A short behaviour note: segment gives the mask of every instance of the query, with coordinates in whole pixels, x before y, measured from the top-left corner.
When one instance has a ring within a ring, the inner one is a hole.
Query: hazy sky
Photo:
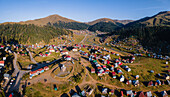
[[[125,19],[129,19],[136,20],[147,16],[151,16],[156,14],[161,11],[170,11],[170,0],[0,0],[0,23],[5,22],[13,22],[22,21],[41,18],[51,15],[56,14],[75,20],[83,22],[86,22],[94,20],[99,18],[103,18],[120,19],[120,20]]]

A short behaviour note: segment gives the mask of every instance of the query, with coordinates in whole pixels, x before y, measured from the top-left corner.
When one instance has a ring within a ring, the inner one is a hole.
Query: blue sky
[[[41,18],[51,15],[56,14],[75,20],[83,22],[87,22],[100,18],[107,18],[123,20],[124,19],[129,19],[136,20],[147,16],[151,16],[156,14],[161,11],[170,11],[170,0],[0,0],[0,23],[5,22],[14,22],[30,20]]]

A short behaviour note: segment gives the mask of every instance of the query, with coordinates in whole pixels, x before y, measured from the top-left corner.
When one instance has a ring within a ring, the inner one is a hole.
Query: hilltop
[[[170,26],[170,11],[162,11],[164,12],[159,12],[159,13],[155,15],[150,17],[146,17],[130,23],[126,25],[124,26],[126,27],[133,27],[148,26]]]

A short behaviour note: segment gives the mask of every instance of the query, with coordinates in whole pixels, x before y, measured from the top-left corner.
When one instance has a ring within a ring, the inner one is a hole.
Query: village
[[[55,45],[56,44],[49,44],[45,45],[41,44],[35,44],[29,45],[10,43],[5,43],[0,46],[1,53],[0,58],[0,66],[1,80],[0,78],[1,86],[1,90],[6,97],[20,97],[18,95],[25,95],[25,97],[43,96],[66,97],[110,97],[114,96],[123,97],[168,97],[170,94],[170,77],[169,56],[156,54],[148,50],[143,48],[140,44],[137,44],[138,41],[131,38],[129,39],[121,40],[117,39],[113,40],[115,36],[111,37],[97,37],[103,33],[98,34],[87,31],[81,31],[79,32],[74,32],[74,37],[64,36],[67,38],[58,38],[59,42]],[[50,94],[43,92],[47,90]],[[102,41],[100,44],[100,39]]]

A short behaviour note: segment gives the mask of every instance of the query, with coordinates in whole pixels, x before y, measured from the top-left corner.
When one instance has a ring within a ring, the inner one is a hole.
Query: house
[[[11,76],[9,74],[5,73],[4,75],[4,79],[9,80]]]
[[[134,86],[139,86],[139,80],[134,80],[133,82]]]
[[[151,91],[149,91],[145,93],[145,97],[152,97],[152,95]]]
[[[135,78],[138,79],[139,77],[139,75],[136,75]]]
[[[107,94],[107,90],[109,90],[107,88],[103,88],[102,91],[103,94]]]
[[[166,91],[161,91],[160,93],[162,97],[168,97],[168,95]]]
[[[118,65],[117,63],[114,63],[114,66],[115,68],[119,66]]]
[[[109,94],[112,95],[114,94],[114,90],[112,89],[110,89]]]
[[[116,76],[116,73],[114,72],[112,72],[112,76],[115,80]]]
[[[114,71],[114,65],[111,65],[111,66],[110,70],[113,71]]]
[[[4,67],[4,61],[0,61],[0,66]]]
[[[61,55],[68,55],[68,51],[61,51]]]
[[[141,91],[138,97],[145,97],[144,93],[142,92],[144,91]]]
[[[122,74],[120,77],[120,82],[123,82],[125,78]]]
[[[109,74],[109,70],[108,67],[105,71],[106,74]]]
[[[31,80],[33,76],[38,75],[37,73],[37,69],[36,71],[32,71],[28,74],[30,74],[30,78]]]
[[[70,61],[71,60],[71,56],[66,56],[63,58],[67,61]]]
[[[91,73],[95,73],[95,69],[91,69]]]
[[[170,85],[170,81],[168,80],[166,80],[167,84]]]
[[[160,80],[156,80],[156,82],[159,84],[157,85],[161,85],[161,81]]]
[[[89,95],[91,95],[93,91],[94,90],[90,88],[85,92]]]
[[[148,82],[148,87],[151,86],[153,86],[153,82],[151,81]]]
[[[44,70],[45,69],[41,68],[37,70],[38,74],[45,72],[44,71]]]
[[[122,74],[123,73],[121,69],[117,69],[117,73],[120,74]]]
[[[44,70],[49,70],[49,68],[50,67],[46,66],[45,65]]]
[[[132,81],[130,80],[126,80],[126,84],[128,85],[132,83]]]
[[[73,48],[72,51],[78,51],[77,48]]]
[[[75,93],[70,97],[82,97],[80,96],[76,93]]]
[[[133,91],[131,90],[127,90],[126,93],[127,96],[134,97]]]
[[[169,75],[167,74],[165,74],[165,79],[168,80],[170,79]]]
[[[126,68],[126,71],[130,72],[132,70],[130,68]]]
[[[3,61],[7,60],[6,59],[6,57],[3,57]]]

